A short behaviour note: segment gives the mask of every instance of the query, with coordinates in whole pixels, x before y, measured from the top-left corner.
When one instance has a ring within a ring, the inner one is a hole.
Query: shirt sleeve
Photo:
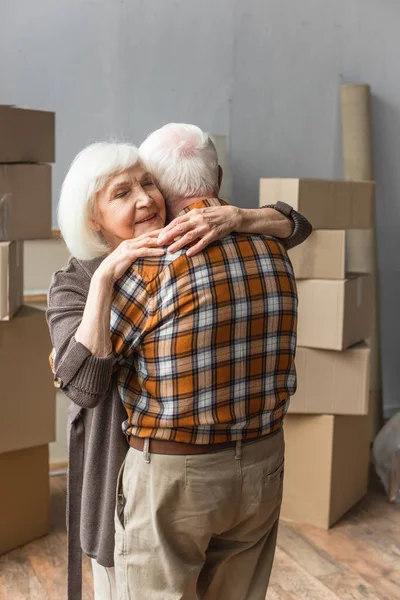
[[[114,284],[114,295],[111,310],[110,332],[115,357],[121,362],[125,359],[129,358],[142,341],[146,326],[151,314],[151,304],[145,281],[131,268],[127,272],[123,277]]]
[[[279,240],[288,251],[304,242],[312,232],[313,229],[311,224],[305,216],[298,212],[292,206],[280,201],[275,204],[266,205],[260,208],[272,208],[292,219],[294,223],[294,229],[292,233],[289,237]]]

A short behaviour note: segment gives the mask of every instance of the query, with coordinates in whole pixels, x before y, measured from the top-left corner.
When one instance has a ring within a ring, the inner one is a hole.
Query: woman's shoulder
[[[91,279],[91,278],[98,267],[104,259],[104,257],[101,257],[90,260],[81,260],[71,256],[68,261],[66,265],[58,270],[54,273],[53,277],[62,276],[75,275],[84,279]]]
[[[103,257],[90,260],[80,260],[72,256],[71,256],[66,265],[58,270],[53,274],[49,290],[49,301],[53,293],[61,290],[66,292],[74,290],[80,290],[83,292],[89,287],[92,276],[102,261]]]

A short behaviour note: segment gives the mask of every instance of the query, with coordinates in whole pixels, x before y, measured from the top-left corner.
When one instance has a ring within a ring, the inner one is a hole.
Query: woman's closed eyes
[[[149,179],[149,180],[144,181],[141,185],[144,187],[151,187],[155,185],[153,181]]]
[[[117,199],[123,198],[124,197],[130,193],[130,190],[125,190],[118,192],[114,197]]]

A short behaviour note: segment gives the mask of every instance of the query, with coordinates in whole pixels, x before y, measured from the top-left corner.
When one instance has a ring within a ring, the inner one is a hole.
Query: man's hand
[[[158,244],[164,246],[168,246],[168,251],[173,253],[199,239],[199,241],[187,250],[187,256],[193,256],[197,254],[212,242],[224,238],[233,231],[240,231],[243,218],[243,210],[233,206],[214,206],[200,209],[194,209],[175,219],[161,231],[158,237]]]

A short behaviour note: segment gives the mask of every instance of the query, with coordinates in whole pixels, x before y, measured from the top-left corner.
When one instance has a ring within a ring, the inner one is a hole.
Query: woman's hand
[[[198,209],[194,209],[175,219],[159,233],[158,244],[164,246],[169,246],[168,251],[172,253],[176,252],[194,241],[198,239],[199,241],[187,250],[187,255],[192,256],[196,255],[213,241],[222,239],[228,235],[233,231],[240,231],[243,217],[243,210],[233,206],[221,206],[223,205]]]
[[[165,253],[165,249],[159,247],[157,241],[160,229],[149,234],[145,234],[136,238],[124,241],[112,252],[105,258],[93,275],[90,285],[82,320],[75,334],[75,339],[89,349],[93,356],[100,357],[106,357],[113,351],[110,336],[110,320],[112,297],[114,289],[113,285],[137,258],[152,256],[161,256]]]
[[[120,278],[134,261],[139,258],[154,256],[161,256],[165,253],[165,249],[160,247],[157,240],[161,230],[157,230],[150,233],[144,234],[136,238],[122,241],[118,247],[105,258],[96,271],[94,276],[99,279],[103,279],[112,284]]]
[[[293,219],[288,217],[271,207],[266,207],[259,209],[242,209],[229,205],[222,205],[198,209],[194,209],[175,219],[166,227],[160,231],[158,241],[160,245],[169,245],[168,251],[173,253],[195,241],[200,240],[186,251],[188,256],[193,256],[203,250],[207,245],[216,240],[222,239],[234,231],[247,234],[263,234],[280,239],[285,247],[289,248],[300,243],[306,239],[312,230],[311,226],[305,218],[298,213],[294,213],[305,222],[301,230],[305,232],[303,238],[289,243],[295,225]],[[289,238],[287,243],[284,241]]]

